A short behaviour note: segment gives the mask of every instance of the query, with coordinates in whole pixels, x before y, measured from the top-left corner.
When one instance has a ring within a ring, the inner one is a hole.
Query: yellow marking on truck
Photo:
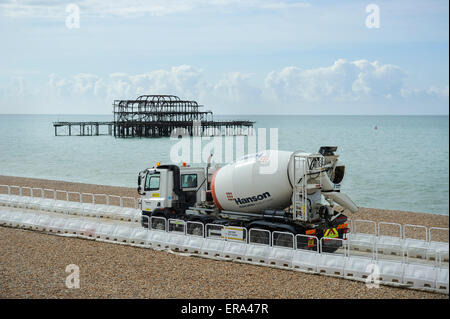
[[[338,233],[337,229],[335,228],[330,228],[332,229],[327,229],[324,233],[324,237],[331,238],[337,238],[339,236]]]
[[[152,197],[160,197],[160,194],[158,193],[154,193],[153,192]]]

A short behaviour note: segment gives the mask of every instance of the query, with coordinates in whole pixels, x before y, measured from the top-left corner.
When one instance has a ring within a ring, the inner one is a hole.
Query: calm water
[[[278,128],[279,149],[293,151],[298,149],[315,152],[323,145],[337,145],[341,160],[348,166],[342,189],[360,206],[445,214],[449,213],[449,116],[238,116],[242,118],[256,120],[256,128]],[[112,120],[110,115],[89,116],[75,115],[0,115],[0,175],[5,175],[65,180],[78,182],[136,187],[137,172],[158,162],[168,162],[171,146],[178,142],[167,138],[145,139],[116,139],[110,136],[88,137],[55,137],[52,122],[58,120]],[[233,119],[229,116],[216,116],[215,119]]]

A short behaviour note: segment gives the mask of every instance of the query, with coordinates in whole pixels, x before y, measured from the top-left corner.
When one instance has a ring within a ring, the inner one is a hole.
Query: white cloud
[[[252,74],[246,74],[238,72],[232,72],[227,74],[226,74],[215,84],[211,93],[217,97],[224,99],[228,102],[237,103],[253,103],[259,100],[261,93],[261,89],[257,87],[251,83]]]
[[[178,95],[184,98],[193,98],[200,94],[200,90],[202,70],[188,65],[182,65],[180,66],[175,66],[168,70],[157,70],[146,73],[131,75],[124,73],[112,73],[108,77],[102,78],[93,74],[77,74],[69,78],[62,78],[54,74],[50,75],[47,84],[48,88],[60,96],[71,97],[89,97],[111,102],[116,99],[131,99],[144,94],[173,94]]]
[[[448,100],[449,96],[449,85],[448,85],[444,87],[430,86],[429,88],[423,89],[410,89],[404,88],[400,89],[402,97],[407,98],[424,98],[433,97],[437,98],[446,99]]]
[[[400,90],[403,84],[404,73],[399,67],[389,64],[381,65],[378,61],[371,62],[364,60],[349,62],[343,59],[338,59],[332,66],[312,69],[303,69],[291,66],[286,67],[279,71],[273,71],[269,73],[265,80],[265,88],[272,93],[273,97],[280,100],[287,101],[297,100],[309,102],[319,102],[324,100],[347,101],[355,101],[370,97],[390,97],[400,95]]]
[[[41,113],[110,113],[112,100],[121,99],[132,99],[145,94],[165,94],[178,95],[181,99],[195,100],[217,113],[275,113],[312,113],[358,113],[373,112],[396,113],[396,109],[407,113],[409,107],[417,106],[414,112],[429,112],[431,103],[437,105],[436,113],[448,113],[448,83],[445,87],[433,86],[423,89],[404,87],[403,81],[406,75],[398,66],[373,61],[361,60],[349,62],[340,58],[330,66],[308,69],[304,69],[294,66],[285,67],[277,71],[270,71],[263,81],[252,74],[237,72],[224,73],[217,81],[208,81],[204,70],[188,65],[175,66],[168,69],[161,69],[139,74],[115,73],[103,77],[93,74],[82,73],[69,77],[63,77],[50,73],[46,85],[38,85],[23,77],[11,77],[10,86],[1,90],[0,103],[3,107],[0,112],[9,113],[17,109],[12,103],[19,103],[25,113],[30,111],[27,105],[35,105],[34,110],[42,107]],[[10,111],[4,106],[11,106]]]

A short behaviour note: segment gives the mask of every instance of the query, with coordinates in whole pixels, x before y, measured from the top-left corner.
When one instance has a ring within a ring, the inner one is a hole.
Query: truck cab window
[[[159,190],[160,184],[160,176],[159,174],[157,175],[147,175],[145,186],[145,191]]]
[[[197,174],[182,174],[181,177],[181,182],[182,188],[196,188],[197,186]]]

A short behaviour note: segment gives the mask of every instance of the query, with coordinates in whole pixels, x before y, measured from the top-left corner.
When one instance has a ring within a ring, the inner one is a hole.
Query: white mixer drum
[[[265,209],[283,209],[289,206],[291,202],[292,191],[292,187],[288,177],[288,166],[292,152],[271,150],[255,153],[257,154],[248,155],[237,161],[224,166],[215,172],[212,178],[211,185],[212,195],[215,203],[220,209],[225,210],[244,212],[261,212]]]

